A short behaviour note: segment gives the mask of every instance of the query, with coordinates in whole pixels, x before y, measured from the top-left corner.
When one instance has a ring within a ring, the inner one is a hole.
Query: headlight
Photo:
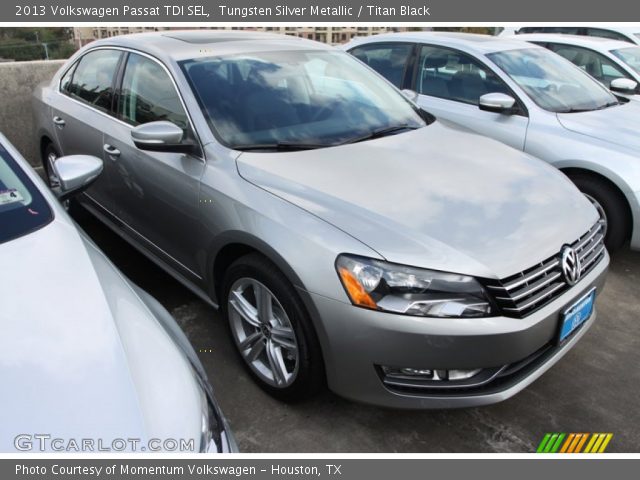
[[[336,259],[336,268],[343,285],[352,303],[361,307],[407,315],[431,317],[485,317],[494,314],[494,308],[481,284],[474,277],[434,271],[393,264],[373,259],[343,254]]]
[[[225,453],[228,449],[226,434],[224,430],[222,417],[215,404],[215,401],[206,380],[198,372],[194,366],[193,373],[195,378],[200,388],[201,418],[201,432],[199,450],[202,453]]]

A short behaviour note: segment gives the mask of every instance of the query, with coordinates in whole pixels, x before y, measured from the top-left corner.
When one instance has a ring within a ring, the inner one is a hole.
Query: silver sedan
[[[420,106],[442,120],[450,121],[546,161],[563,171],[599,210],[609,250],[614,250],[629,241],[633,249],[640,249],[640,119],[640,104],[618,98],[586,73],[563,58],[543,48],[523,41],[478,35],[441,32],[408,32],[357,39],[343,47],[401,88],[417,92],[415,99]]]
[[[227,452],[236,450],[235,442],[215,402],[211,386],[195,353],[173,318],[156,300],[127,280],[75,224],[46,186],[4,136],[0,135],[0,327],[0,376],[3,392],[0,396],[0,452],[19,451],[42,452],[148,451]],[[102,159],[85,156],[67,156],[56,161],[57,193],[63,199],[78,193],[96,179],[102,169]]]
[[[93,42],[68,61],[52,81],[35,91],[34,104],[43,158],[53,188],[60,182],[52,168],[60,154],[82,153],[103,156],[106,172],[80,198],[82,205],[213,306],[221,308],[242,359],[253,378],[270,394],[289,401],[312,395],[325,385],[345,397],[376,404],[409,408],[455,407],[499,402],[522,390],[562,357],[595,321],[594,301],[603,284],[609,260],[596,210],[562,174],[547,164],[497,142],[436,121],[350,55],[325,45],[296,38],[257,33],[191,31],[133,35]]]

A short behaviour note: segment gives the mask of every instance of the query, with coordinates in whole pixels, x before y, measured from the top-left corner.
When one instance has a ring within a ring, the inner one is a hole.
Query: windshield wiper
[[[616,101],[614,102],[609,102],[600,106],[593,108],[570,108],[563,110],[561,110],[557,113],[577,113],[601,110],[614,106],[620,105],[620,101]]]
[[[602,110],[611,107],[616,106],[621,104],[621,102],[617,101],[612,101],[614,102],[609,102],[595,109],[598,110]]]
[[[253,144],[244,144],[233,146],[233,149],[241,151],[256,151],[260,150],[273,151],[285,151],[306,150],[310,150],[329,147],[330,144],[297,143],[297,142],[273,142],[275,143]]]
[[[592,111],[595,109],[585,108],[567,108],[569,109],[560,110],[556,113],[579,113]]]
[[[405,124],[402,124],[394,126],[380,128],[367,133],[367,134],[344,141],[340,144],[347,144],[356,143],[368,140],[379,138],[397,133],[401,131],[408,130],[415,130],[421,127],[416,127]]]

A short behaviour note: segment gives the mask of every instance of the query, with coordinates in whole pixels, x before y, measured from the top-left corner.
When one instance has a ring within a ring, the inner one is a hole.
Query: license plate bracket
[[[560,330],[558,338],[559,342],[563,342],[584,324],[592,315],[595,301],[596,288],[594,287],[563,312],[560,324]]]

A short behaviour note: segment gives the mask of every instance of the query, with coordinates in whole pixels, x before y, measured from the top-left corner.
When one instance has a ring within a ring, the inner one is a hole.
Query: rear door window
[[[90,52],[83,56],[75,70],[66,91],[72,97],[105,112],[111,112],[114,92],[114,81],[119,61],[122,53],[116,50],[101,49]]]

